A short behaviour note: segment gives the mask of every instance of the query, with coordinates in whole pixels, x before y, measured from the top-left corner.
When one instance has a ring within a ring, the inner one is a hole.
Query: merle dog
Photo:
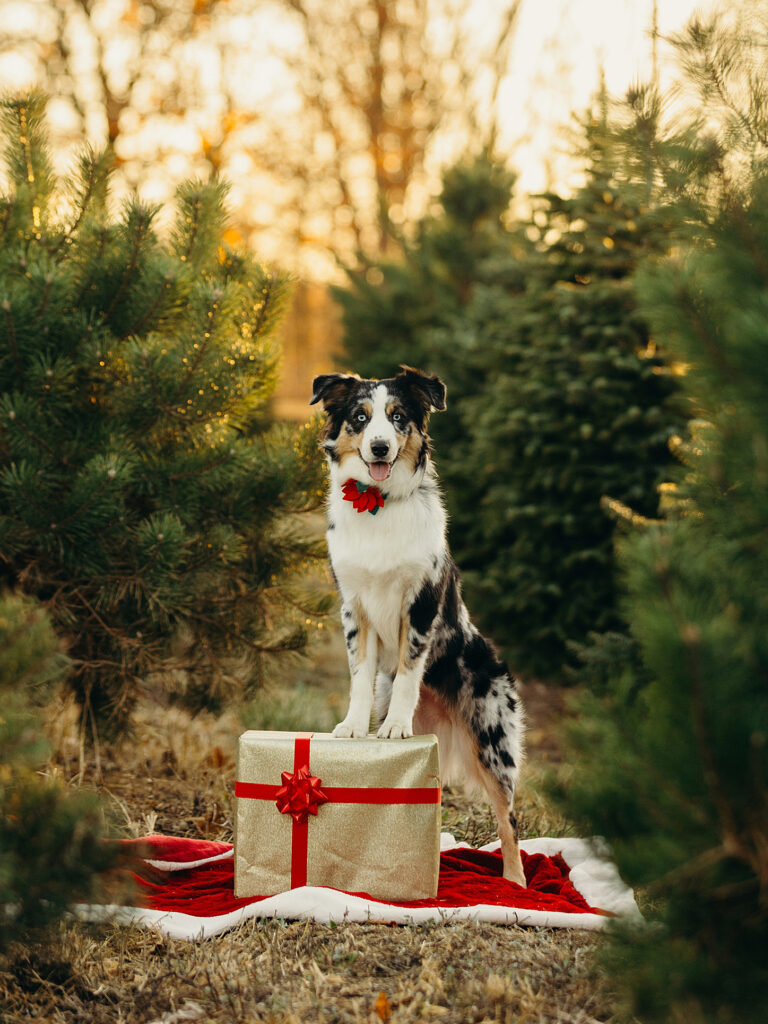
[[[336,737],[367,736],[374,700],[380,725],[377,736],[392,739],[433,732],[439,740],[443,781],[460,780],[486,793],[496,815],[506,878],[525,886],[512,801],[523,750],[524,716],[514,680],[490,643],[474,628],[462,599],[459,574],[447,547],[445,514],[426,430],[429,413],[445,408],[446,388],[440,379],[405,366],[396,377],[378,380],[346,374],[325,374],[314,379],[312,403],[322,403],[327,418],[322,440],[330,475],[327,536],[331,565],[342,599],[342,620],[350,662],[351,690],[348,714],[333,732]]]

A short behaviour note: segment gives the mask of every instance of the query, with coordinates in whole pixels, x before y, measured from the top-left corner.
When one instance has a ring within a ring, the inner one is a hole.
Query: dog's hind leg
[[[526,881],[519,849],[517,824],[514,812],[514,789],[509,787],[509,781],[503,782],[484,766],[482,773],[483,783],[496,818],[503,859],[503,877],[526,887]]]
[[[342,619],[349,660],[351,680],[349,708],[345,719],[334,728],[333,736],[338,738],[357,737],[364,737],[368,735],[374,695],[374,684],[378,654],[378,638],[362,609],[345,604],[342,608]]]
[[[463,657],[466,690],[472,690],[468,721],[475,740],[481,779],[496,816],[504,863],[504,878],[526,885],[517,840],[517,827],[513,809],[515,789],[523,754],[524,718],[514,681],[490,644],[478,634],[465,646]]]

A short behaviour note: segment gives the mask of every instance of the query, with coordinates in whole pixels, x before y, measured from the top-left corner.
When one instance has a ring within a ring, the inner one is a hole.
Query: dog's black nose
[[[372,455],[378,459],[382,459],[387,456],[389,449],[389,443],[385,441],[373,441],[370,446]]]

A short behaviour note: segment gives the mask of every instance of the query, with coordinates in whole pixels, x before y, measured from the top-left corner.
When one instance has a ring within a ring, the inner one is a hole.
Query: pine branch
[[[707,320],[701,313],[692,296],[681,295],[682,299],[692,299],[684,302],[684,311],[688,324],[693,330],[702,347],[721,373],[732,383],[736,382],[740,379],[737,371],[726,358],[721,348],[709,332]]]
[[[14,205],[12,201],[4,197],[0,198],[0,244],[5,244],[7,235],[11,224]]]
[[[279,652],[286,649],[283,645],[284,641],[290,639],[292,634],[286,630],[282,639],[275,640],[272,644],[260,644],[241,633],[237,634],[237,643],[242,644],[260,655]],[[214,628],[218,632],[226,636],[229,631],[217,620],[196,611],[186,612],[186,617],[194,621],[198,621]]]
[[[4,127],[9,144],[6,158],[16,189],[17,200],[22,195],[23,210],[31,214],[32,238],[40,241],[44,212],[43,205],[52,188],[53,177],[47,151],[45,130],[43,124],[45,102],[38,94],[22,98],[6,100],[2,103]]]
[[[723,832],[723,846],[732,857],[736,857],[753,867],[752,858],[740,838],[736,817],[728,797],[722,786],[712,753],[713,748],[706,721],[699,656],[701,635],[699,628],[693,623],[682,621],[678,613],[667,568],[662,566],[656,573],[671,618],[675,624],[684,647],[691,695],[691,706],[695,736],[704,779],[717,812]]]
[[[102,495],[109,485],[108,477],[97,490],[90,493],[84,502],[75,510],[63,519],[57,522],[51,523],[51,529],[60,529],[77,518],[88,508]]]
[[[162,302],[164,296],[172,286],[173,280],[167,273],[164,278],[163,284],[149,308],[137,323],[132,326],[121,335],[119,340],[123,341],[128,337],[132,335],[140,335],[151,321]]]
[[[106,155],[102,154],[98,159],[94,157],[91,153],[89,166],[90,172],[84,195],[80,196],[78,213],[75,220],[68,230],[64,232],[51,254],[55,261],[59,262],[56,257],[62,249],[60,259],[66,255],[67,244],[75,235],[88,210],[100,180],[99,171],[103,169],[106,162]]]
[[[70,592],[72,597],[77,598],[90,614],[99,624],[106,633],[119,641],[124,638],[124,634],[108,625],[96,611],[87,600],[80,588],[75,588]]]
[[[92,257],[92,262],[95,267],[99,267],[103,258],[109,234],[108,228],[101,228],[98,232],[99,245],[97,250]],[[84,274],[84,282],[80,290],[73,303],[75,307],[81,307],[91,280]],[[89,254],[89,263],[91,260],[91,254]]]
[[[142,244],[149,232],[152,218],[152,213],[137,208],[138,219],[134,231],[133,243],[129,262],[124,272],[119,286],[107,310],[103,315],[103,320],[107,321],[122,298],[127,288],[135,270]]]
[[[11,305],[9,299],[4,299],[1,304],[4,312],[8,334],[8,341],[17,368],[19,389],[23,391],[24,383],[24,369],[18,348],[15,328],[11,314]]]
[[[648,518],[637,513],[630,507],[616,499],[613,499],[607,496],[603,496],[600,501],[601,507],[614,519],[628,526],[635,527],[646,527],[659,524],[663,520]]]
[[[199,346],[196,356],[190,364],[189,370],[180,385],[175,394],[174,400],[176,403],[184,393],[188,384],[199,365],[213,337],[215,326],[220,308],[220,303],[221,293],[216,290],[213,296],[214,301],[207,314],[210,321],[202,342]]]
[[[258,338],[266,326],[273,312],[273,308],[280,300],[280,279],[278,274],[271,270],[266,272],[263,280],[265,285],[262,291],[262,300],[256,322],[252,327],[253,337]],[[285,280],[281,283],[285,284]]]
[[[725,845],[720,844],[699,854],[682,864],[660,876],[647,886],[647,892],[650,897],[664,896],[671,891],[679,890],[682,885],[725,860],[733,858],[733,851],[728,849]]]
[[[31,430],[20,420],[17,417],[14,421],[15,428],[22,432],[27,438],[35,443],[44,451],[49,454],[54,461],[63,466],[68,467],[71,465],[66,455],[55,449],[45,441],[35,432]]]
[[[768,135],[760,129],[756,118],[750,118],[743,112],[729,95],[725,81],[719,72],[715,60],[708,52],[704,57],[707,62],[706,69],[709,73],[710,78],[722,103],[736,118],[749,135],[756,139],[765,147],[768,147]]]
[[[38,659],[25,665],[20,672],[16,671],[11,679],[0,678],[0,688],[7,683],[16,691],[25,689],[28,683],[39,680],[47,666],[50,664],[55,652],[46,651]],[[12,651],[13,647],[22,640],[31,627],[35,625],[39,619],[41,612],[40,608],[30,606],[28,613],[11,632],[2,632],[2,649],[5,653]]]
[[[193,216],[186,249],[181,258],[183,262],[188,261],[194,249],[200,226],[201,201],[198,193],[193,203],[192,208]]]
[[[730,803],[721,785],[719,776],[712,755],[712,745],[706,721],[700,671],[699,656],[700,634],[698,627],[692,623],[682,623],[676,613],[668,596],[668,604],[681,636],[685,648],[689,680],[691,684],[692,707],[695,732],[703,767],[703,776],[712,796],[724,829],[724,846],[729,849],[732,855],[744,856],[742,844],[737,837],[738,829]]]
[[[54,273],[50,272],[45,276],[45,286],[41,302],[34,316],[36,322],[40,320],[46,310],[54,277]]]
[[[169,473],[166,478],[169,481],[176,481],[193,478],[203,474],[228,462],[232,458],[229,451],[224,455],[209,463],[204,464],[182,473]],[[206,421],[206,418],[194,420],[195,424]],[[214,417],[209,417],[208,420],[212,419]]]

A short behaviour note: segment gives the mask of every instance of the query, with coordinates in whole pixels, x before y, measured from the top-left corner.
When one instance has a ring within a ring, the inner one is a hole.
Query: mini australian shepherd
[[[445,409],[446,388],[439,378],[405,366],[395,377],[376,380],[345,374],[326,374],[314,378],[312,404],[321,402],[327,416],[321,444],[327,456],[330,478],[327,537],[331,566],[342,600],[342,620],[350,664],[351,688],[348,714],[333,732],[336,737],[366,737],[375,700],[382,739],[432,733],[438,736],[443,782],[462,781],[485,791],[497,818],[506,878],[525,886],[512,801],[523,750],[524,716],[514,680],[490,643],[472,625],[461,595],[459,574],[446,545],[446,518],[426,430],[430,412]]]

